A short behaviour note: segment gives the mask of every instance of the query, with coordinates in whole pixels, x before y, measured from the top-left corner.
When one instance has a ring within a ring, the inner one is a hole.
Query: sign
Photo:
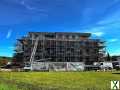
[[[111,81],[111,89],[116,90],[120,89],[119,88],[119,81]]]

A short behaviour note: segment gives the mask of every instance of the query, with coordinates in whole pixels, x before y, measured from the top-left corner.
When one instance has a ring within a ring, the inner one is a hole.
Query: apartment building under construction
[[[19,57],[23,62],[24,63],[28,63],[32,61],[35,62],[84,62],[85,65],[92,65],[94,61],[95,62],[103,61],[104,51],[104,41],[102,41],[99,39],[92,39],[90,38],[91,34],[89,33],[78,33],[54,32],[29,32],[27,36],[23,37],[20,39],[18,39],[16,49],[16,55],[18,54],[22,55]]]

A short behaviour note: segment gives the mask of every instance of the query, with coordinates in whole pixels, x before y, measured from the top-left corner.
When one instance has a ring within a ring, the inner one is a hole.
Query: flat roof
[[[73,32],[29,32],[29,34],[35,33],[33,34],[40,34],[38,33],[43,34],[50,34],[48,33],[55,34],[61,34],[62,36],[62,34],[66,35],[70,34],[71,35],[77,35],[85,37],[90,37],[91,35],[91,33],[85,33]]]

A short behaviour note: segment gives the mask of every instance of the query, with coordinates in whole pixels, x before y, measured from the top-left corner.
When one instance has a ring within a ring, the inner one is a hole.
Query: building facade
[[[30,62],[31,56],[32,56],[33,61],[40,62],[83,62],[87,65],[92,65],[94,61],[95,62],[103,61],[104,53],[105,53],[104,48],[104,41],[102,41],[99,39],[92,39],[90,38],[91,34],[89,33],[74,33],[56,32],[29,32],[27,36],[23,37],[22,38],[17,40],[16,48],[15,50],[16,52],[15,57],[16,55],[16,60],[19,59],[24,63]],[[35,49],[36,46],[36,51]]]

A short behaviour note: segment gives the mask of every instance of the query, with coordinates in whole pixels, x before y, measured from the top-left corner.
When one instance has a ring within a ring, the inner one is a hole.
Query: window
[[[66,39],[69,39],[69,35],[66,35]]]
[[[83,61],[83,57],[80,57],[80,61]]]
[[[36,32],[35,37],[36,38],[39,36]]]
[[[50,34],[46,34],[45,37],[48,38],[55,38],[55,34],[49,33]]]
[[[61,34],[57,35],[58,40],[59,39],[62,39],[64,37],[62,36],[64,35]]]
[[[75,35],[72,35],[72,39],[75,39]]]
[[[80,43],[80,45],[84,46],[85,44],[85,42],[83,41],[78,42]]]
[[[83,53],[82,49],[81,51],[80,49],[80,55],[84,54]]]
[[[86,49],[86,53],[89,54],[90,50],[88,49]]]

